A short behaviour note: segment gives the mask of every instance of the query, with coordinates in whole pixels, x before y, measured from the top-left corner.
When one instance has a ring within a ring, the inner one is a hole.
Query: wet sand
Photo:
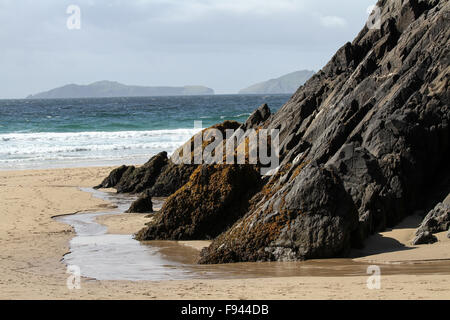
[[[100,280],[150,280],[154,281],[165,280],[206,279],[234,279],[305,276],[349,276],[365,274],[369,265],[367,262],[348,259],[336,259],[312,260],[300,262],[289,262],[240,263],[217,265],[198,265],[199,249],[210,243],[206,241],[152,241],[140,242],[133,239],[132,234],[141,228],[143,224],[139,226],[137,221],[152,220],[153,214],[140,214],[140,217],[132,216],[128,213],[122,214],[137,197],[113,193],[109,190],[103,191],[83,187],[82,191],[90,193],[97,197],[113,204],[118,208],[111,210],[55,217],[56,220],[70,225],[75,229],[76,235],[70,242],[70,253],[64,256],[64,264],[79,266],[83,276]],[[450,269],[450,260],[438,263],[415,265],[395,265],[389,264],[382,267],[382,274],[425,274],[448,273]],[[136,220],[132,223],[126,223],[127,226],[138,225],[128,233],[116,234],[110,231],[119,229],[104,224],[100,224],[97,220],[108,217],[115,224],[122,224],[127,220]],[[153,198],[155,211],[162,207],[164,199]]]
[[[336,276],[337,272],[329,272],[330,261],[311,262],[311,269],[320,270],[320,264],[327,265],[325,274],[312,277],[304,276],[271,276],[262,278],[230,279],[205,279],[158,281],[97,280],[82,278],[80,290],[69,290],[66,286],[67,275],[65,265],[61,259],[68,251],[70,240],[76,236],[72,228],[54,220],[53,216],[78,212],[112,210],[110,203],[93,197],[88,193],[81,191],[78,187],[89,187],[100,182],[111,168],[77,168],[28,171],[12,171],[0,172],[0,270],[0,298],[5,299],[204,299],[395,299],[450,299],[450,276],[444,261],[439,264],[419,264],[423,270],[418,269],[408,272],[406,268],[398,273],[390,275],[382,270],[381,290],[369,290],[366,285],[367,277],[366,270],[354,271],[352,276]],[[411,255],[415,251],[414,262],[424,259],[419,250],[409,250]],[[178,250],[188,249],[194,256],[197,251],[184,245],[175,244]],[[435,250],[444,255],[447,247],[441,243]],[[252,264],[257,268],[265,268],[264,264]],[[114,217],[118,225],[122,218]],[[337,262],[344,270],[345,264]],[[392,267],[404,267],[404,265],[392,265]],[[136,223],[136,227],[146,220]],[[285,269],[290,264],[282,264]],[[252,272],[258,276],[258,271]],[[169,248],[170,253],[175,249]]]

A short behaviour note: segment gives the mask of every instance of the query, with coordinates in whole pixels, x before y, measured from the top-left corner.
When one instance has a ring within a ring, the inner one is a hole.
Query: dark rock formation
[[[181,186],[166,202],[156,220],[138,233],[137,239],[206,239],[216,237],[210,246],[201,252],[200,263],[215,263],[272,260],[293,260],[342,256],[352,247],[362,247],[367,235],[392,227],[407,215],[419,210],[424,211],[442,201],[442,192],[448,192],[450,177],[450,110],[449,106],[450,2],[442,0],[384,0],[377,2],[382,12],[380,29],[363,28],[354,41],[341,47],[328,64],[299,89],[279,111],[272,115],[265,104],[256,110],[241,129],[279,129],[280,165],[271,177],[260,178],[257,173],[258,165],[201,165],[180,169],[177,159],[183,155],[176,151],[172,168],[170,162],[154,160],[147,170],[120,167],[104,184],[114,186],[120,191],[138,192],[157,186],[161,193],[168,192],[165,181]],[[447,217],[438,207],[423,224],[428,228],[445,227]],[[436,239],[429,230],[421,230],[416,243],[428,243]],[[216,126],[220,130],[239,127],[238,123],[227,122]],[[207,142],[187,155],[192,159],[205,149]],[[187,182],[183,183],[188,175],[184,170],[193,170]],[[234,150],[245,147],[245,140]],[[192,147],[194,137],[186,144]]]
[[[131,213],[149,213],[153,212],[152,198],[150,193],[148,189],[140,195],[138,199],[133,202],[130,207],[126,212]]]
[[[415,235],[417,235],[426,231],[435,234],[433,233],[443,232],[447,231],[450,227],[450,206],[443,202],[436,205],[425,217],[418,229]]]
[[[152,212],[151,197],[166,197],[172,194],[186,183],[197,166],[184,164],[176,165],[169,159],[167,159],[167,154],[163,152],[150,159],[144,166],[137,168],[130,166],[122,166],[113,170],[107,178],[99,185],[94,188],[116,188],[118,193],[123,193],[127,192],[132,193],[142,193],[141,197],[134,201],[127,212]],[[150,197],[149,201],[145,201],[146,197]]]
[[[153,185],[164,167],[168,165],[167,152],[161,152],[153,157],[146,163],[142,166],[137,168],[133,166],[122,166],[112,171],[109,176],[104,179],[102,183],[94,188],[116,188],[118,193],[139,193]]]
[[[257,192],[260,185],[260,176],[253,166],[247,165],[201,165],[194,172],[186,184],[167,199],[158,215],[159,219],[155,222],[151,222],[147,227],[138,232],[136,238],[140,240],[170,240],[212,239],[230,226],[248,210],[248,202],[251,196]]]
[[[261,178],[258,172],[259,165],[210,165],[204,164],[196,167],[194,172],[187,183],[171,196],[166,201],[158,216],[159,220],[151,222],[148,226],[139,232],[136,237],[140,240],[193,239],[212,239],[229,227],[246,212],[249,206],[249,200],[261,188]],[[225,138],[227,129],[235,130],[239,128],[243,130],[254,129],[263,124],[271,115],[268,105],[263,103],[242,125],[233,121],[226,121],[210,128],[218,129]],[[188,150],[192,150],[190,156],[191,161],[202,152],[211,141],[206,130],[194,136],[187,143],[176,150],[172,158],[175,162],[179,162],[178,156],[182,157],[184,146],[189,146]],[[202,133],[205,138],[202,145],[195,148],[193,140]],[[162,172],[160,179],[170,179],[175,175]],[[174,165],[171,170],[176,170],[184,165]],[[239,142],[235,147],[235,151],[240,147]]]
[[[267,104],[263,104],[253,112],[246,121],[240,128],[243,130],[254,129],[261,125],[270,117],[271,113],[270,109]]]
[[[102,182],[102,183],[94,187],[94,189],[105,188],[113,188],[118,184],[122,177],[125,172],[130,167],[123,165],[111,171],[109,175]]]
[[[244,261],[275,260],[287,260],[339,256],[345,254],[350,244],[350,236],[357,225],[357,213],[351,198],[345,191],[339,178],[332,172],[313,164],[292,174],[288,181],[277,191],[266,189],[261,193],[272,192],[262,198],[255,207],[258,208],[238,221],[231,229],[217,238],[209,248],[204,251],[200,263],[208,263],[212,260],[216,263]],[[246,237],[242,234],[247,231],[251,232]]]
[[[118,193],[138,193],[143,191],[153,186],[156,180],[159,176],[164,167],[168,166],[168,160],[166,152],[161,152],[153,157],[146,163],[142,166],[137,168],[133,166],[129,167],[124,173],[122,177],[115,187]]]
[[[235,130],[242,126],[240,122],[226,120],[226,121],[205,129],[198,133],[194,135],[191,139],[181,146],[172,154],[171,159],[174,163],[179,164],[185,164],[186,159],[188,162],[193,164],[196,163],[196,159],[201,158],[204,152],[206,147],[215,141],[215,138],[208,129],[215,129],[219,131],[225,140],[226,134],[226,130]],[[197,146],[194,141],[199,139],[203,142]],[[184,155],[184,150],[187,149],[190,155]],[[201,160],[198,164],[203,163]]]
[[[118,193],[137,193],[144,192],[149,197],[168,197],[188,182],[190,176],[199,165],[194,164],[186,164],[181,162],[178,157],[182,155],[183,145],[175,151],[169,160],[166,152],[161,152],[150,159],[147,163],[142,166],[137,168],[133,166],[122,166],[113,170],[103,182],[94,188],[116,188]],[[210,144],[209,138],[206,134],[203,144],[194,148],[194,138],[199,135],[204,134],[204,130],[185,143],[191,149],[191,162],[193,163],[194,154],[203,152],[204,148]],[[223,121],[225,122],[210,127],[218,130],[225,136],[226,129],[237,129],[242,125],[238,122],[234,121]],[[151,204],[151,201],[145,202],[138,198],[128,211],[139,208],[140,212],[152,212],[152,207],[145,207],[146,203]],[[266,105],[260,108],[262,114],[254,121],[260,121],[266,118],[270,115],[270,111]]]
[[[418,233],[412,242],[413,245],[427,244],[431,244],[436,242],[438,241],[436,237],[430,232],[426,231],[420,231],[422,232]]]
[[[181,187],[188,181],[190,176],[194,171],[197,167],[197,165],[182,164],[176,165],[169,159],[168,165],[164,167],[160,174],[153,185],[148,189],[149,194],[155,197],[166,197],[172,194]]]
[[[449,73],[450,2],[436,0],[378,1],[382,12],[380,29],[363,29],[352,43],[345,44],[327,65],[302,86],[282,108],[263,123],[262,128],[280,130],[280,170],[251,201],[252,205],[244,217],[213,241],[212,245],[202,251],[200,263],[210,263],[265,260],[292,260],[319,257],[331,257],[345,254],[351,246],[360,247],[367,235],[395,225],[407,215],[424,208],[430,201],[436,201],[437,190],[449,177],[450,124],[449,91],[448,83]]]

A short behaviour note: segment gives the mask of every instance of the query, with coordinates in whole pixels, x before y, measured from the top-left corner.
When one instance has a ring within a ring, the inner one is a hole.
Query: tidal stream
[[[101,212],[83,213],[59,216],[55,220],[71,225],[77,234],[70,242],[70,252],[63,257],[64,264],[80,266],[82,276],[99,280],[156,280],[207,279],[217,279],[304,276],[368,276],[367,271],[369,264],[357,262],[350,259],[333,259],[311,260],[303,262],[268,262],[240,263],[216,265],[199,265],[195,263],[199,253],[196,249],[180,244],[176,241],[154,241],[140,242],[135,240],[132,235],[107,234],[107,227],[96,222],[96,218],[103,215],[120,214],[124,212],[135,198],[130,196],[100,191],[84,187],[83,191],[92,193],[96,197],[106,200],[117,206],[117,209]],[[445,261],[429,263],[380,265],[382,274],[450,274],[450,261]],[[162,200],[156,200],[153,205],[156,209],[162,206]]]

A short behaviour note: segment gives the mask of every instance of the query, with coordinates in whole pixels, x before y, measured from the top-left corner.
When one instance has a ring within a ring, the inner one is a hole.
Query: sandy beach
[[[450,269],[446,274],[386,275],[381,277],[381,290],[371,290],[366,287],[367,275],[342,277],[333,276],[321,277],[285,277],[256,279],[206,280],[143,281],[100,281],[83,277],[80,290],[69,290],[66,285],[67,276],[66,267],[61,259],[69,251],[69,241],[75,234],[70,226],[55,221],[52,216],[110,209],[111,204],[96,198],[78,188],[95,186],[109,173],[110,167],[12,171],[0,171],[0,299],[7,299],[450,299]],[[411,216],[396,228],[374,236],[368,240],[365,250],[354,253],[356,260],[374,263],[417,263],[433,260],[450,259],[450,240],[443,234],[437,235],[440,241],[432,245],[411,246],[410,242],[418,219]],[[135,233],[149,219],[144,214],[126,214],[102,216],[98,222],[107,226],[110,233],[125,234]],[[182,242],[187,246],[199,249],[208,242]]]

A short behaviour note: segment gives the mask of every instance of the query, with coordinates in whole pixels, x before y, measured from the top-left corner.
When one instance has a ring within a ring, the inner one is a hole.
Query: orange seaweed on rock
[[[352,43],[347,43],[337,51],[329,63],[300,88],[285,105],[262,124],[263,129],[280,129],[280,172],[271,177],[260,193],[253,197],[249,211],[229,229],[216,238],[209,247],[201,252],[200,263],[216,263],[267,260],[295,260],[344,256],[352,247],[361,247],[369,235],[395,225],[406,216],[419,210],[427,213],[448,195],[450,171],[448,164],[450,145],[450,125],[449,93],[446,79],[450,77],[448,56],[450,39],[449,21],[450,5],[449,1],[429,0],[383,0],[376,3],[381,12],[379,29],[364,27]]]
[[[259,189],[261,185],[261,177],[258,171],[252,165],[200,165],[193,173],[187,183],[167,199],[160,212],[156,221],[152,222],[146,227],[137,233],[136,240],[195,240],[212,239],[228,228],[247,211],[250,199]]]

